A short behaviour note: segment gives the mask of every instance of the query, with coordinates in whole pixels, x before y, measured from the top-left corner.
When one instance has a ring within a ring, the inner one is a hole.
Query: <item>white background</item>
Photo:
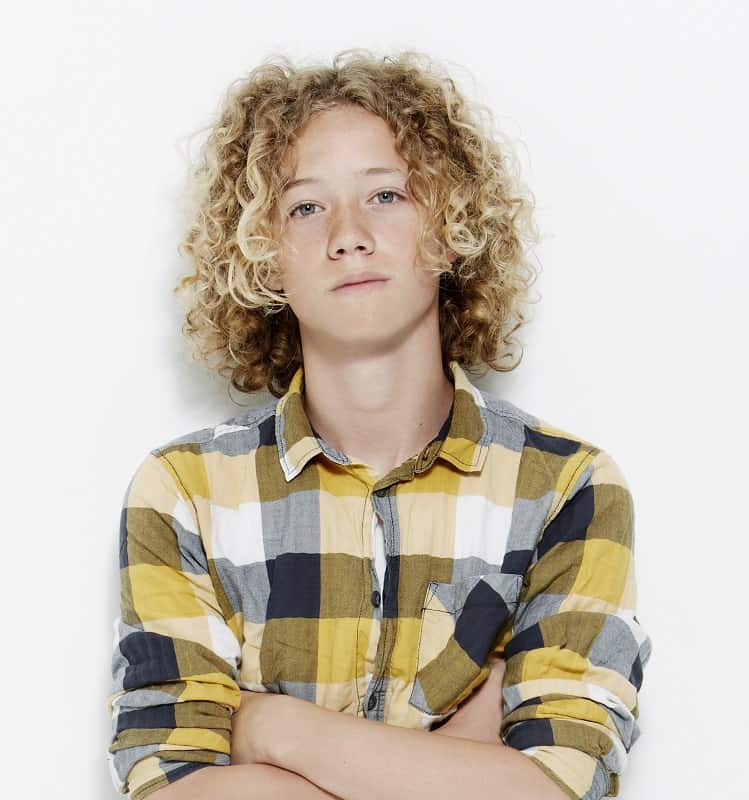
[[[132,472],[150,447],[242,411],[226,393],[226,383],[189,360],[181,340],[179,303],[169,292],[185,265],[175,250],[182,232],[175,202],[186,171],[180,141],[210,119],[226,86],[272,53],[329,60],[339,49],[363,45],[383,54],[408,46],[443,59],[469,96],[492,107],[499,125],[516,139],[545,240],[534,252],[542,268],[532,323],[521,333],[526,355],[516,371],[476,382],[554,424],[590,440],[612,453],[630,482],[636,505],[639,617],[655,643],[640,696],[642,737],[632,750],[622,798],[738,798],[745,781],[745,663],[738,649],[746,623],[746,361],[748,128],[746,115],[747,13],[740,2],[493,2],[478,19],[474,5],[451,2],[405,3],[96,2],[19,3],[3,15],[0,54],[2,121],[0,128],[4,374],[2,736],[4,796],[30,798],[114,798],[104,758],[110,730],[106,710],[113,619],[117,612],[117,533],[122,496]]]

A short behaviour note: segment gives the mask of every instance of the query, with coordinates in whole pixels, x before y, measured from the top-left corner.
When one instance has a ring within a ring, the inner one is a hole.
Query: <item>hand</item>
[[[241,701],[239,709],[232,714],[231,750],[230,761],[232,765],[245,764],[269,763],[269,749],[275,730],[283,724],[289,700],[296,700],[287,696],[278,694],[241,690]]]
[[[499,733],[503,717],[502,684],[506,666],[504,659],[497,659],[492,665],[488,676],[478,689],[465,700],[445,723],[433,731],[435,733],[505,746]]]

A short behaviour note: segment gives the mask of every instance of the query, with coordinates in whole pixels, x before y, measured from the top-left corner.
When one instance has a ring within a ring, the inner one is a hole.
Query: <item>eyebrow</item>
[[[358,171],[354,174],[367,176],[372,175],[398,174],[404,177],[402,170],[394,168],[380,167],[372,167]],[[285,193],[300,185],[320,183],[320,179],[316,178],[300,178],[289,182],[284,189]]]

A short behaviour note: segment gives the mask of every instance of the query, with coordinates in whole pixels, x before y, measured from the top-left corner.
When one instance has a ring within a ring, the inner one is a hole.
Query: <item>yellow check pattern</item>
[[[457,362],[450,362],[455,401],[440,431],[423,449],[383,477],[331,447],[312,428],[304,410],[304,371],[299,368],[285,396],[250,412],[173,440],[149,452],[131,478],[123,502],[120,530],[121,611],[116,621],[112,665],[110,769],[115,787],[137,800],[203,766],[229,764],[232,713],[239,707],[240,689],[290,694],[341,712],[426,731],[449,716],[486,679],[492,659],[505,658],[503,740],[528,756],[571,797],[588,800],[616,795],[630,748],[638,737],[638,693],[652,644],[635,616],[634,519],[631,495],[619,467],[607,453],[474,386]],[[384,531],[386,568],[382,585],[375,570],[371,534],[376,513]]]

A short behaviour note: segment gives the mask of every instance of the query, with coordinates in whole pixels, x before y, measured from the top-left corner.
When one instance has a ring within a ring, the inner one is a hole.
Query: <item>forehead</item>
[[[382,118],[358,106],[346,104],[318,112],[296,132],[294,141],[284,155],[283,164],[290,177],[319,163],[339,165],[343,162],[352,163],[360,161],[363,168],[369,167],[372,158],[379,158],[377,164],[386,159],[381,165],[404,169],[406,163],[397,152],[394,135],[389,126]]]

